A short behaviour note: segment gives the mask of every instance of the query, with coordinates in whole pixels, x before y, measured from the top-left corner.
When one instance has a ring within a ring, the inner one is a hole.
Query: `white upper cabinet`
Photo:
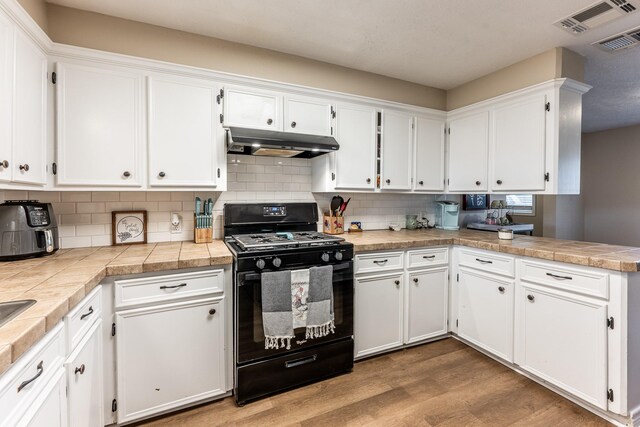
[[[287,132],[316,135],[331,136],[333,132],[332,124],[335,112],[330,102],[324,100],[300,96],[286,95],[284,101],[284,130]]]
[[[536,191],[545,189],[545,148],[546,136],[545,132],[547,95],[543,93],[529,96],[497,106],[492,113],[492,133],[491,144],[493,177],[490,188],[494,191]]]
[[[412,161],[413,123],[413,116],[409,114],[388,110],[384,110],[382,114],[381,165],[381,183],[380,188],[384,190],[411,190]]]
[[[335,187],[341,189],[374,190],[376,183],[376,161],[377,111],[373,108],[364,106],[344,104],[339,104],[336,108],[337,115],[336,120],[336,132],[335,137],[339,144],[339,149],[335,156]]]
[[[456,192],[476,192],[487,191],[489,130],[489,115],[488,110],[467,116],[453,119],[449,124],[449,190]]]
[[[95,186],[141,186],[143,182],[144,114],[144,83],[143,76],[131,70],[99,65],[83,65],[67,63],[57,63],[57,117],[57,185]]]
[[[282,96],[275,92],[266,91],[236,87],[225,87],[223,101],[224,108],[223,117],[223,123],[224,127],[240,127],[278,131],[283,131],[281,112]]]
[[[216,112],[217,108],[216,100],[220,87],[209,81],[186,78],[152,76],[148,78],[149,184],[155,186],[217,187],[219,170],[218,159],[218,145],[224,145],[223,134]]]
[[[26,35],[20,31],[15,32],[15,56],[13,106],[13,144],[11,168],[13,181],[23,183],[44,185],[46,181],[46,126],[47,58],[44,52]]]
[[[415,145],[413,187],[414,191],[444,191],[444,185],[445,128],[445,121],[427,118],[419,116],[415,118],[414,137]]]
[[[5,181],[11,181],[12,170],[11,165],[12,160],[11,156],[12,146],[12,112],[13,86],[14,36],[15,32],[13,24],[0,13],[0,180]]]

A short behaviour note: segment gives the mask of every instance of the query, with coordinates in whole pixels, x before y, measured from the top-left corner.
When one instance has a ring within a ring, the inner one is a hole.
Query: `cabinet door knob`
[[[267,124],[270,125],[274,122],[273,121],[270,117],[268,120],[267,118]]]
[[[367,178],[366,181],[368,184],[371,183],[371,179],[369,178]]]
[[[158,176],[161,178],[164,178],[166,175],[164,171],[160,171],[162,172],[159,172]]]
[[[481,184],[481,181],[477,181],[474,183],[478,186],[482,185]]]
[[[291,127],[294,128],[296,127],[297,123],[294,121],[291,122]]]
[[[9,162],[6,160],[2,160],[4,161],[0,162],[0,166],[6,169],[7,168],[9,167]]]
[[[124,171],[123,174],[123,176],[127,178],[131,176],[131,173],[128,171]]]
[[[424,181],[420,180],[422,181],[419,181],[419,185],[424,185]]]
[[[80,373],[81,375],[84,374],[85,370],[85,366],[83,363],[80,367],[76,367],[74,373],[76,374]]]
[[[505,288],[501,286],[499,287],[498,288],[498,289],[500,293],[504,293],[505,292]]]
[[[498,180],[495,182],[499,185],[500,185],[504,182],[502,180]]]
[[[418,283],[419,279],[417,278],[413,278],[413,282],[416,283]]]
[[[27,172],[29,171],[29,165],[25,163],[26,164],[23,164],[19,165],[19,169],[22,171]]]
[[[389,179],[387,179],[386,182],[388,184],[390,184],[391,180]]]
[[[400,285],[400,281],[399,280],[395,280],[394,284],[395,283],[398,287]]]
[[[216,309],[210,309],[209,311],[209,315],[214,315],[216,313]]]
[[[532,295],[527,295],[527,299],[532,302],[536,301],[535,300],[535,297]]]

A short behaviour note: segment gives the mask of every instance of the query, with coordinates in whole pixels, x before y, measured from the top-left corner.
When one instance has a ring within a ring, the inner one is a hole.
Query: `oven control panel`
[[[275,216],[279,217],[283,217],[286,216],[286,206],[263,206],[263,216],[270,217]]]
[[[342,250],[329,250],[320,252],[318,251],[312,254],[308,254],[308,259],[304,260],[311,265],[319,265],[338,262],[351,259],[353,255],[351,250],[340,249]],[[255,257],[252,262],[257,270],[286,268],[292,262],[299,264],[298,256],[291,257],[287,256],[277,256],[274,255],[270,256]]]

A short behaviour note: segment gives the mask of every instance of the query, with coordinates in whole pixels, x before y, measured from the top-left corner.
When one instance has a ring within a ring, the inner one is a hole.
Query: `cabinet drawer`
[[[404,265],[404,252],[396,252],[394,253],[379,253],[359,255],[356,256],[356,265],[355,272],[356,274],[365,273],[385,271],[397,269],[403,269]]]
[[[69,355],[75,348],[94,323],[95,320],[101,318],[102,301],[101,296],[101,291],[102,287],[98,286],[79,304],[71,312],[65,316],[64,321],[66,332],[66,354]]]
[[[562,266],[556,264],[522,260],[521,263],[521,280],[544,285],[563,290],[570,291],[586,295],[607,299],[609,298],[609,274],[599,272],[584,268],[574,268]]]
[[[483,271],[494,273],[511,277],[515,277],[515,261],[513,257],[500,255],[489,252],[461,249],[459,253],[459,264],[472,268]]]
[[[48,334],[23,356],[5,373],[0,378],[0,426],[14,425],[15,418],[21,416],[33,404],[34,400],[39,395],[54,373],[61,370],[64,356],[63,326],[60,324]]]
[[[408,252],[408,268],[435,266],[448,264],[448,248],[438,248],[436,249],[427,249]]]
[[[212,293],[222,293],[224,289],[223,282],[223,269],[218,270],[164,275],[115,281],[115,309],[145,304],[154,303],[204,295]]]

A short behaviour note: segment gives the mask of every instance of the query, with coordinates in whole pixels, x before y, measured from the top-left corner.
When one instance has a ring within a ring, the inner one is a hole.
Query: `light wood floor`
[[[355,363],[354,372],[251,403],[240,408],[229,398],[149,422],[146,426],[319,426],[549,426],[604,426],[610,424],[578,406],[463,344],[451,338]]]

